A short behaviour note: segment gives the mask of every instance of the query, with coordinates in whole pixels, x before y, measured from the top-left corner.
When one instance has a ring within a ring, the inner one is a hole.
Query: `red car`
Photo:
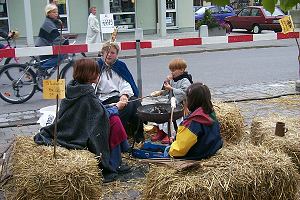
[[[259,33],[263,30],[272,30],[276,32],[280,32],[282,30],[279,21],[285,14],[279,9],[275,7],[275,9],[273,13],[271,13],[263,8],[262,6],[248,6],[240,11],[236,16],[226,17],[225,20],[225,24],[226,22],[229,28],[230,26],[230,31],[232,31],[232,29],[245,29],[250,32],[251,30],[255,34]]]

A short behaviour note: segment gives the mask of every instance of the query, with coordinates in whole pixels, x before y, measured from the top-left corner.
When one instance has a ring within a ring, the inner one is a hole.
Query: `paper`
[[[62,99],[65,98],[65,79],[59,79],[58,81],[56,80],[43,80],[43,98],[46,99],[56,99],[58,95],[58,99]]]
[[[289,32],[293,32],[295,28],[294,27],[293,20],[292,22],[292,17],[290,16],[286,16],[281,19],[279,19],[279,22],[281,26],[282,30],[283,33],[285,34]]]

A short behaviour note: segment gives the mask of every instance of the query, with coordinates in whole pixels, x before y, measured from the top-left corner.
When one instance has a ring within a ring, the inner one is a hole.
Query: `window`
[[[8,32],[9,30],[8,14],[7,9],[7,5],[6,0],[0,0],[0,30],[1,28],[3,32],[4,31]]]
[[[227,7],[221,7],[222,12],[225,13],[231,13],[232,11]]]
[[[69,14],[68,4],[68,0],[58,0],[57,3],[58,1],[57,8],[58,6],[58,11],[60,19],[63,23],[63,32],[68,33],[70,31],[69,28],[69,19],[68,12]]]
[[[254,7],[251,11],[251,16],[260,16],[260,12],[259,9],[254,9]]]
[[[220,11],[218,7],[213,7],[209,9],[211,13],[212,14],[216,14],[220,12],[218,11]]]
[[[177,22],[176,17],[177,17],[176,14],[176,0],[166,0],[166,26],[169,27],[175,27],[176,25],[176,20]]]
[[[120,31],[124,31],[132,29],[132,31],[135,27],[135,1],[133,0],[110,0],[110,13],[113,13],[114,19],[114,23],[116,27],[117,25]]]
[[[250,10],[248,9],[243,9],[239,14],[239,16],[250,16]]]

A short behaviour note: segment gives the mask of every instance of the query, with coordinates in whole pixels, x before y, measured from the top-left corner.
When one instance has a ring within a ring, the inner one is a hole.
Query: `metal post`
[[[135,31],[136,48],[136,52],[137,66],[137,82],[139,93],[139,97],[142,97],[142,83],[141,66],[141,47],[140,42],[143,38],[143,29],[141,28],[136,28]]]
[[[27,45],[30,46],[34,46],[33,33],[32,23],[31,8],[30,0],[24,0],[24,5],[25,19],[26,29]]]
[[[137,83],[139,91],[139,97],[142,97],[142,84],[141,69],[141,53],[140,40],[136,40],[136,52],[137,68]]]

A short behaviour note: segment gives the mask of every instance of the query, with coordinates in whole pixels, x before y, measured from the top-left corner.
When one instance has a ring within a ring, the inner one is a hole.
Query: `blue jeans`
[[[4,46],[1,42],[0,45],[0,49],[2,49],[6,46],[5,45]]]
[[[63,60],[66,56],[67,55],[60,55],[58,56],[54,56],[49,58],[44,62],[41,63],[41,68],[46,69],[52,68],[58,65],[58,62]]]

